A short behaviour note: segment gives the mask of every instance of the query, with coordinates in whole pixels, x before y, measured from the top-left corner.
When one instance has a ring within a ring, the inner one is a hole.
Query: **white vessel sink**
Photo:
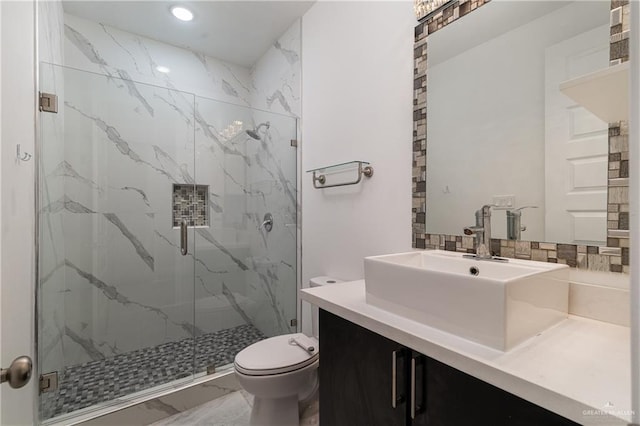
[[[568,266],[558,264],[512,259],[507,262],[480,261],[463,257],[462,253],[435,250],[368,257],[364,259],[365,281],[367,303],[408,318],[499,350],[506,351],[567,317],[568,307]]]

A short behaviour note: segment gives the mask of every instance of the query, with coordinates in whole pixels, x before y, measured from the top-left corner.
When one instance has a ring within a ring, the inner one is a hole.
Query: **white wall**
[[[2,184],[0,196],[2,224],[1,233],[0,286],[2,297],[0,340],[2,344],[0,358],[1,365],[6,368],[16,356],[25,355],[34,356],[34,279],[33,275],[34,207],[34,161],[19,164],[15,160],[16,144],[21,144],[23,150],[33,154],[34,139],[34,3],[29,1],[19,2],[1,2],[1,68],[2,116],[0,180]],[[36,392],[37,379],[33,378],[25,388],[14,390],[3,384],[2,399],[0,403],[0,425],[34,424],[33,404]]]
[[[416,24],[411,2],[318,2],[303,16],[302,45],[302,170],[353,160],[370,161],[374,168],[374,176],[358,185],[322,190],[313,188],[310,174],[302,173],[302,201],[303,287],[312,276],[329,275],[345,279],[363,278],[363,256],[411,250],[411,204],[413,32]],[[303,318],[304,331],[309,332],[309,323],[307,313]]]

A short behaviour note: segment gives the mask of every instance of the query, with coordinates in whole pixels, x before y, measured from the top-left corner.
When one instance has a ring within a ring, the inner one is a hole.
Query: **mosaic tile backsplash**
[[[608,200],[607,227],[608,231],[607,240],[607,245],[611,247],[620,247],[622,251],[628,255],[629,247],[629,131],[627,121],[609,123]],[[613,66],[629,60],[630,5],[628,0],[613,0],[611,4],[610,21],[610,65]]]
[[[182,221],[186,221],[188,226],[192,226],[204,227],[209,226],[209,214],[208,185],[195,185],[195,191],[193,184],[173,184],[173,227],[179,227]]]
[[[629,198],[628,191],[629,169],[628,122],[609,123],[609,149],[607,247],[551,243],[492,239],[490,248],[493,255],[505,257],[566,264],[572,267],[601,271],[629,273]],[[486,4],[490,0],[462,0],[453,2],[438,12],[421,21],[415,28],[414,57],[413,137],[412,178],[412,244],[414,248],[447,250],[462,252],[475,252],[475,239],[471,237],[426,233],[426,184],[427,116],[426,112],[427,78],[427,36]],[[610,40],[610,66],[629,60],[629,0],[612,0],[610,16],[611,35]]]

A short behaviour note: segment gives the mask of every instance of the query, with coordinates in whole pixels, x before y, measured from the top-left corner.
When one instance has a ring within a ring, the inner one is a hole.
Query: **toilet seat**
[[[316,344],[316,349],[312,355],[294,343],[290,343],[290,339],[297,336],[305,336],[299,333],[272,337],[253,344],[241,351],[236,355],[234,363],[236,370],[240,373],[253,376],[263,376],[287,373],[301,369],[312,364],[318,360],[319,352]]]

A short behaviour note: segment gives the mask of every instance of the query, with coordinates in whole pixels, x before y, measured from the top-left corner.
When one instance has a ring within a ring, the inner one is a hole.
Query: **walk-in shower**
[[[229,368],[236,353],[257,340],[297,330],[297,152],[291,141],[297,138],[297,115],[264,101],[265,77],[281,84],[287,68],[300,64],[291,62],[293,47],[282,56],[283,40],[251,68],[244,68],[71,15],[59,13],[61,56],[40,58],[40,91],[57,95],[58,112],[40,112],[38,216],[39,236],[38,271],[38,374],[49,380],[40,395],[41,420],[53,419],[123,401],[166,385]],[[184,69],[171,77],[156,71],[159,59],[176,62],[169,69]],[[299,33],[298,22],[285,35],[294,47]],[[272,230],[266,233],[261,225],[267,212],[272,216]],[[285,59],[276,70],[278,55]]]

